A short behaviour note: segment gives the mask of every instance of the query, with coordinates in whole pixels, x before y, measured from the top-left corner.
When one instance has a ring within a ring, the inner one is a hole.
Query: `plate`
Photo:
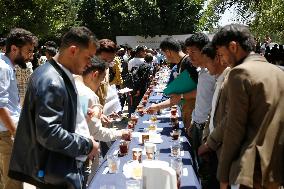
[[[151,142],[155,144],[159,144],[163,142],[163,141],[160,134],[154,133],[149,133],[149,142]],[[139,137],[139,144],[142,144],[142,132]]]
[[[123,174],[124,174],[126,178],[141,179],[142,177],[142,164],[137,161],[135,161],[131,160],[124,164],[123,169]]]
[[[118,91],[118,93],[123,93],[121,94],[133,91],[133,89],[130,89],[126,87],[127,88],[124,88]]]
[[[141,123],[143,123],[147,124],[147,123],[151,124],[152,123],[158,123],[162,120],[157,120],[154,122],[150,120],[146,120]]]

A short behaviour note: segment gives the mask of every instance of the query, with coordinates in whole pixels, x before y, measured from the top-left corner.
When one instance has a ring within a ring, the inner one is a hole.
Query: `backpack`
[[[113,67],[109,67],[109,81],[110,83],[114,80],[116,72],[115,71]]]
[[[133,89],[137,89],[137,90],[141,89],[145,89],[147,87],[149,80],[149,78],[151,74],[151,66],[147,64],[142,64],[138,67],[133,67],[131,71],[133,84]]]

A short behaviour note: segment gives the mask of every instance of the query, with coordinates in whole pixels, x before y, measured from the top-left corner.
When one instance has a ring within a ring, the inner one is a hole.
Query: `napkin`
[[[176,171],[172,168],[170,167],[168,162],[156,160],[154,160],[148,161],[146,160],[142,162],[143,168],[142,167],[143,183],[143,188],[150,189],[177,189],[177,184]]]
[[[108,90],[106,99],[106,103],[103,108],[103,114],[105,115],[109,115],[114,112],[116,112],[116,113],[120,111],[121,111],[121,106],[120,101],[118,95],[118,93],[115,87],[115,85],[112,85],[108,87]]]

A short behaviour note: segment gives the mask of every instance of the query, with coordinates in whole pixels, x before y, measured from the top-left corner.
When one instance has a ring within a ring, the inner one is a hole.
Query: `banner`
[[[154,37],[147,37],[147,38],[140,36],[116,36],[116,41],[118,45],[122,45],[127,44],[134,48],[139,45],[144,45],[148,47],[149,48],[155,49],[159,48],[159,46],[161,42],[164,38],[168,37],[171,35],[157,35]],[[192,35],[193,34],[185,34],[183,35],[172,35],[172,37],[176,39],[177,40],[186,41],[184,40]],[[214,35],[210,34],[207,36],[211,39],[213,36]]]

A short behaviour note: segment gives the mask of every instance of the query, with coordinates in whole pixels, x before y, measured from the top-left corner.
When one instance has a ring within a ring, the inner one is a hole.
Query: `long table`
[[[130,143],[128,155],[120,157],[120,164],[119,169],[117,174],[111,174],[107,172],[108,168],[106,156],[103,160],[95,175],[92,179],[87,189],[113,188],[112,189],[126,189],[126,178],[123,173],[123,165],[132,159],[132,154],[131,149],[137,147],[144,148],[139,143],[138,138],[133,138]],[[181,156],[183,164],[183,174],[181,178],[181,189],[201,189],[200,183],[198,178],[196,175],[192,165],[193,165],[192,160],[190,153],[190,145],[184,131],[182,132],[180,142],[181,140],[182,149]],[[171,151],[170,148],[172,141],[173,143],[170,133],[172,130],[170,123],[170,116],[169,118],[170,110],[166,110],[162,111],[162,114],[158,116],[158,120],[157,127],[162,128],[161,135],[163,141],[161,144],[157,144],[157,146],[160,151],[159,160],[170,162],[171,157],[170,155]],[[142,122],[144,121],[148,121],[152,115],[145,115],[139,118],[137,124],[134,131],[139,132],[143,132],[144,128],[146,128],[150,125]],[[120,140],[118,140],[113,143],[107,154],[112,154],[119,149]],[[183,131],[183,125],[180,121],[180,127]],[[150,102],[146,105],[149,106]]]

